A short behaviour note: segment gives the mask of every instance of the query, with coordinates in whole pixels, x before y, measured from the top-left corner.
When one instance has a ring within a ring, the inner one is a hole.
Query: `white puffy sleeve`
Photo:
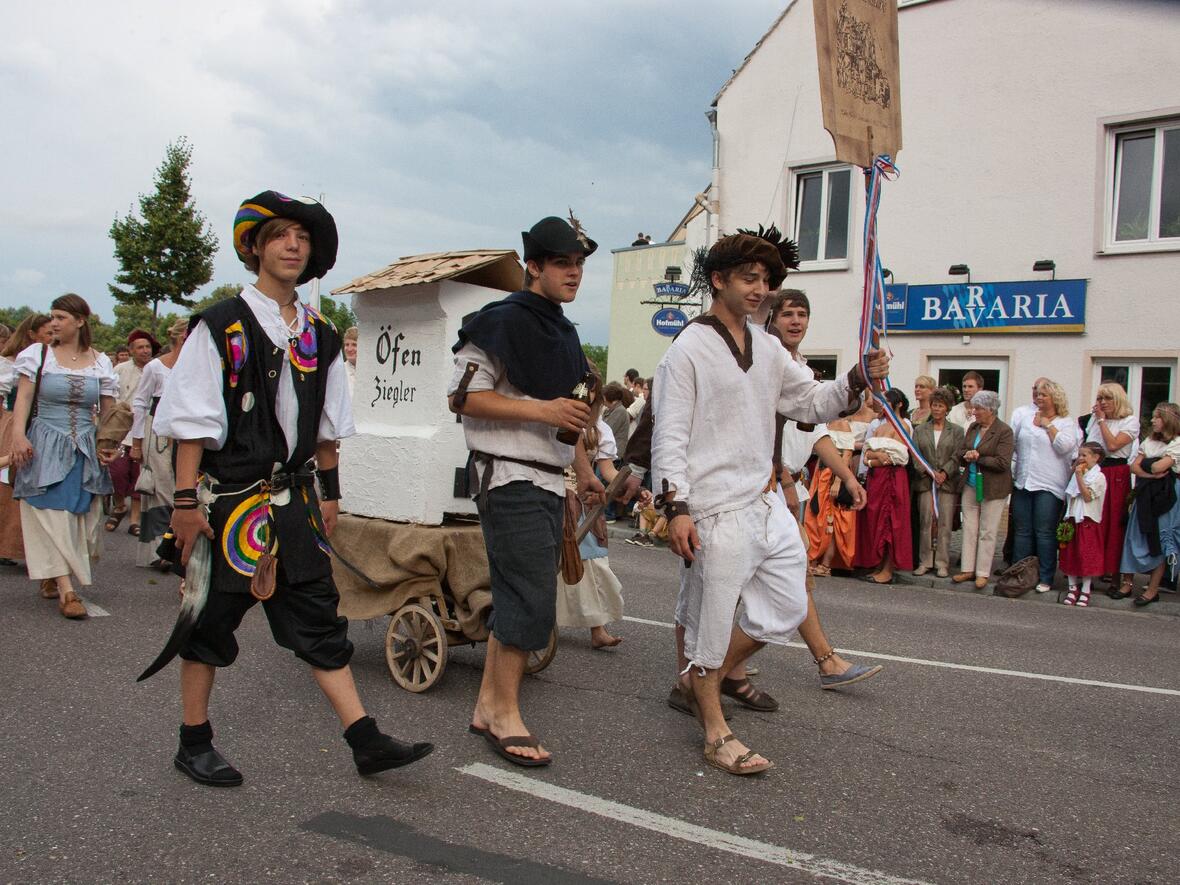
[[[695,367],[683,348],[672,346],[667,352],[657,368],[653,388],[653,402],[654,424],[651,454],[654,491],[658,493],[666,480],[670,489],[675,489],[675,501],[691,504],[691,490],[689,482],[687,453],[697,392],[696,386]]]
[[[223,371],[220,356],[205,322],[200,322],[190,333],[168,378],[155,417],[154,426],[156,434],[178,440],[203,440],[205,448],[217,450],[224,446],[228,425],[223,395]]]
[[[847,374],[834,381],[816,381],[812,370],[800,365],[784,354],[782,382],[777,410],[781,414],[798,422],[811,423],[832,420],[838,417],[849,408],[849,386]]]
[[[32,344],[17,355],[13,368],[17,376],[22,376],[34,381],[42,361],[42,344]],[[49,360],[49,353],[46,347],[45,358]]]
[[[325,395],[324,406],[319,425],[317,437],[318,442],[343,439],[355,435],[356,431],[352,407],[352,396],[342,351],[329,367]]]
[[[608,460],[613,461],[619,458],[616,439],[613,432],[607,423],[599,416],[596,426],[599,438],[598,449],[593,460]]]
[[[119,379],[109,358],[104,353],[98,352],[96,359],[96,367],[100,383],[100,395],[118,399],[119,394]]]

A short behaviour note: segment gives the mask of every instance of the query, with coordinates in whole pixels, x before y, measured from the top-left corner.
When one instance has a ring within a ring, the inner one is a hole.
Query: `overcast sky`
[[[5,107],[0,143],[6,173],[0,210],[0,305],[45,307],[59,293],[76,290],[107,320],[113,303],[106,288],[117,270],[107,230],[116,214],[125,214],[147,190],[167,144],[183,135],[191,141],[193,194],[221,242],[211,285],[249,280],[230,245],[232,217],[242,199],[264,189],[324,197],[341,230],[337,264],[324,280],[324,292],[404,255],[453,249],[520,248],[519,232],[547,214],[565,215],[571,205],[599,246],[571,315],[580,324],[584,342],[607,343],[612,248],[629,245],[640,230],[664,240],[709,178],[710,138],[704,113],[720,86],[785,6],[787,0],[748,0],[723,6],[713,2],[526,2],[522,0],[454,0],[447,2],[324,0],[82,3],[42,0],[8,7],[0,74]]]

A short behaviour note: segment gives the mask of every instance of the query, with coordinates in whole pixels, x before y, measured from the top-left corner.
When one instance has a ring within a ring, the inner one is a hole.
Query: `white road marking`
[[[861,885],[927,885],[921,881],[899,877],[693,824],[674,818],[540,781],[512,771],[505,771],[483,763],[473,763],[456,770],[503,787],[582,811],[686,841],[694,845],[726,852],[785,867],[820,878]]]
[[[89,617],[101,617],[110,616],[110,613],[100,606],[92,602],[83,599],[83,604]]]
[[[1109,682],[1072,677],[924,659],[859,650],[838,648],[841,654],[947,669],[1062,683],[1180,697],[1180,690],[1149,686]],[[671,629],[676,629],[673,623],[624,616],[623,620],[643,624]],[[788,647],[806,649],[806,644],[794,641],[787,643]]]

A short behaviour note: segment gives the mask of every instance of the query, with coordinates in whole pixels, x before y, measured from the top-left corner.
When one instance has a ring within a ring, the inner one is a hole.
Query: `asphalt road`
[[[1139,612],[1103,608],[1083,610],[914,586],[879,587],[827,578],[817,593],[823,619],[837,646],[883,656],[884,674],[843,693],[821,691],[805,650],[769,649],[760,654],[758,683],[782,702],[773,715],[736,709],[731,725],[741,738],[779,764],[764,778],[740,779],[704,766],[696,723],[664,704],[674,673],[670,619],[676,579],[672,555],[615,543],[611,562],[624,583],[630,621],[616,626],[626,642],[613,652],[593,652],[586,631],[566,631],[554,664],[523,687],[525,719],[556,757],[551,769],[524,770],[499,761],[466,727],[483,659],[483,647],[454,648],[443,679],[427,693],[414,696],[392,685],[381,650],[385,620],[353,624],[354,669],[368,707],[386,731],[438,744],[435,754],[415,766],[368,779],[357,777],[338,726],[303,665],[272,643],[261,611],[250,612],[240,632],[242,656],[218,681],[212,718],[219,748],[245,772],[245,786],[231,791],[198,787],[172,768],[178,713],[176,665],[142,685],[133,679],[157,651],[174,621],[175,582],[132,567],[132,540],[122,533],[111,540],[87,599],[110,615],[67,623],[16,569],[0,569],[4,734],[0,747],[0,881],[7,882],[654,882],[1155,882],[1176,881],[1180,855],[1175,838],[1179,777],[1174,748],[1180,735],[1180,624],[1170,603]]]

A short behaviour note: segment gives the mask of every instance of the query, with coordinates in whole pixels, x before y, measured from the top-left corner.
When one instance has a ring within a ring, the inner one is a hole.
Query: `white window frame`
[[[1136,121],[1122,121],[1117,125],[1107,125],[1105,129],[1105,204],[1102,224],[1101,251],[1106,254],[1118,254],[1180,251],[1180,237],[1162,238],[1158,237],[1160,186],[1163,164],[1163,132],[1180,128],[1180,117],[1164,118],[1154,117]],[[1118,137],[1123,134],[1153,129],[1155,135],[1147,239],[1116,241],[1114,227],[1117,217],[1118,185],[1120,168],[1118,146]]]
[[[799,242],[799,214],[802,209],[799,198],[800,180],[802,176],[819,172],[823,173],[820,198],[821,208],[819,231],[820,239],[816,255],[824,255],[826,243],[830,188],[829,181],[831,173],[848,170],[849,174],[848,229],[846,237],[847,253],[844,258],[830,259],[801,260],[798,272],[844,270],[850,269],[854,245],[852,239],[852,217],[856,207],[854,183],[856,179],[854,167],[847,164],[831,164],[802,166],[790,169],[789,178],[789,223],[783,226],[791,231],[791,238]]]

